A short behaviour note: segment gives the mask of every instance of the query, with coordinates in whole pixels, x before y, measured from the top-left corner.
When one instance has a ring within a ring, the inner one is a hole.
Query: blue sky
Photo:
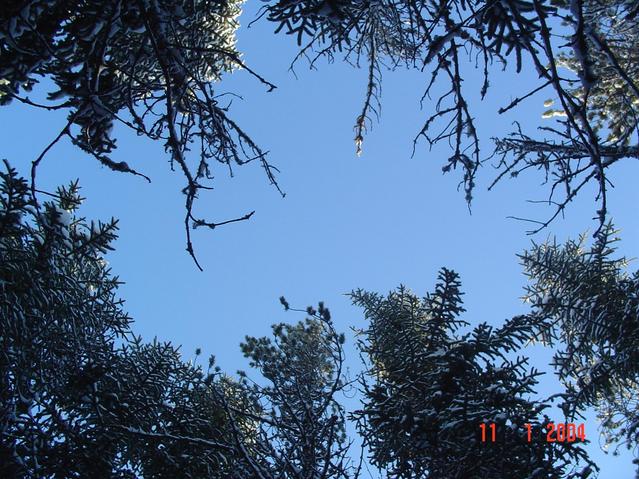
[[[439,267],[453,268],[462,276],[467,321],[473,324],[485,321],[497,325],[510,316],[527,310],[520,300],[525,282],[515,254],[553,234],[562,240],[594,227],[594,191],[586,190],[569,209],[567,215],[533,238],[525,235],[529,225],[505,218],[510,215],[545,219],[552,211],[525,201],[546,198],[537,175],[501,183],[491,192],[485,191],[496,173],[488,163],[480,172],[471,215],[458,187],[459,174],[442,175],[441,168],[449,153],[445,144],[430,151],[423,142],[412,159],[412,141],[434,104],[426,102],[422,111],[418,104],[430,74],[411,71],[383,72],[382,118],[366,136],[363,156],[355,157],[353,124],[361,109],[366,80],[364,72],[337,61],[333,64],[319,63],[319,71],[310,71],[303,61],[296,66],[297,78],[287,69],[296,52],[294,38],[273,35],[274,26],[261,22],[244,29],[256,12],[250,3],[240,21],[239,46],[248,65],[279,87],[271,93],[243,71],[227,75],[218,88],[243,95],[243,100],[233,100],[231,115],[270,155],[270,161],[282,170],[278,178],[287,198],[283,199],[268,183],[257,163],[236,169],[234,178],[229,179],[225,167],[216,169],[215,191],[203,194],[197,205],[199,215],[221,220],[257,211],[250,221],[195,233],[194,241],[204,272],[199,272],[184,250],[182,177],[169,171],[168,158],[162,147],[120,129],[115,161],[125,161],[154,180],[151,185],[136,177],[110,172],[69,144],[58,144],[41,166],[39,187],[50,189],[79,176],[87,200],[80,213],[90,218],[119,217],[121,230],[115,253],[108,256],[112,269],[126,284],[120,289],[138,332],[148,340],[154,336],[183,345],[184,356],[190,357],[197,346],[217,356],[220,367],[229,372],[248,367],[238,348],[245,335],[268,335],[271,323],[304,319],[282,309],[277,299],[283,294],[297,308],[325,300],[340,331],[365,326],[361,311],[351,306],[344,294],[357,287],[385,293],[403,283],[420,295],[433,289]],[[538,94],[512,113],[501,116],[495,112],[537,80],[532,73],[494,75],[486,102],[471,102],[486,155],[492,147],[490,137],[504,135],[516,118],[530,131],[542,122],[544,93]],[[65,124],[63,115],[37,111],[15,104],[0,110],[2,154],[26,175],[31,161]],[[639,164],[626,162],[613,171],[608,207],[622,233],[621,253],[635,257],[639,231],[636,211]],[[631,476],[633,470],[629,453],[615,459],[599,452],[595,418],[587,418],[586,434],[593,439],[592,456],[602,465],[601,479]],[[476,101],[482,80],[470,69],[465,86]],[[551,355],[539,347],[533,351],[536,366],[542,367]],[[540,385],[540,394],[550,394],[554,379],[549,374]],[[351,368],[358,369],[357,355],[350,354]]]

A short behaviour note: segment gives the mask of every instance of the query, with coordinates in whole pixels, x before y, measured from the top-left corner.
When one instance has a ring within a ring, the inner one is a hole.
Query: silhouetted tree
[[[26,181],[7,165],[7,172],[1,173],[0,200],[0,476],[5,477],[227,477],[242,463],[228,439],[231,433],[223,404],[232,404],[249,412],[253,406],[237,384],[225,379],[210,381],[200,367],[183,361],[177,349],[167,343],[144,343],[130,332],[130,322],[116,293],[119,282],[112,274],[103,256],[116,236],[117,222],[88,222],[74,213],[81,200],[77,183],[58,190],[49,201],[37,207]],[[250,429],[253,423],[244,418],[233,426]]]
[[[8,171],[0,173],[0,477],[191,478],[276,478],[331,479],[356,477],[359,469],[351,463],[345,429],[345,412],[337,397],[349,384],[344,371],[343,337],[334,330],[329,311],[320,303],[318,310],[309,307],[307,321],[292,325],[278,324],[273,327],[273,339],[247,337],[242,349],[260,375],[253,384],[243,372],[237,380],[221,372],[211,356],[206,369],[194,361],[184,361],[178,347],[155,340],[149,344],[133,334],[121,300],[117,297],[118,279],[112,275],[103,255],[117,235],[117,221],[90,223],[75,213],[81,201],[77,182],[50,195],[53,200],[37,205],[27,182],[5,163]]]
[[[441,83],[445,87],[415,138],[432,145],[441,141],[450,142],[453,151],[443,166],[444,173],[460,167],[467,201],[471,201],[478,168],[487,157],[498,157],[499,174],[494,182],[532,170],[541,170],[550,189],[546,200],[556,208],[549,220],[536,222],[535,232],[549,224],[589,183],[597,184],[598,220],[603,227],[608,211],[607,201],[608,169],[621,160],[639,157],[639,147],[635,139],[639,100],[637,43],[639,16],[633,0],[516,0],[505,2],[482,0],[455,0],[445,3],[422,0],[268,0],[261,14],[278,25],[276,30],[294,35],[300,47],[299,55],[314,63],[319,57],[340,55],[353,64],[367,63],[368,76],[362,109],[355,122],[355,138],[358,154],[371,119],[379,114],[383,68],[431,68],[424,97],[435,94]],[[270,89],[275,87],[244,64],[234,45],[241,5],[238,0],[200,0],[196,2],[145,0],[123,3],[24,0],[9,2],[0,14],[0,102],[18,100],[33,106],[69,111],[68,122],[57,137],[33,163],[32,178],[34,185],[37,167],[52,145],[65,136],[113,170],[140,174],[126,162],[114,162],[109,155],[116,145],[111,129],[117,122],[142,135],[162,142],[171,155],[171,164],[184,174],[186,249],[195,258],[191,237],[191,228],[215,226],[249,218],[252,213],[227,221],[211,222],[194,215],[193,204],[200,191],[208,188],[213,162],[231,167],[257,160],[275,186],[274,168],[251,138],[231,119],[214,86],[224,73],[242,67]],[[498,139],[492,155],[482,155],[476,122],[464,83],[468,68],[482,67],[481,98],[486,95],[497,65],[514,66],[514,73],[534,71],[540,83],[530,91],[523,91],[499,112],[507,112],[539,92],[548,92],[546,117],[556,121],[534,136],[517,125],[513,133]],[[48,101],[42,104],[24,95],[44,76],[52,80],[54,87],[48,91]]]
[[[216,91],[215,84],[224,73],[240,68],[246,69],[270,89],[275,87],[244,65],[235,47],[235,35],[241,0],[160,1],[156,0],[122,1],[57,1],[23,0],[5,2],[0,15],[0,103],[18,100],[29,105],[47,109],[68,111],[68,121],[52,144],[33,161],[32,180],[34,191],[37,167],[53,144],[65,136],[104,165],[114,170],[144,176],[126,162],[114,162],[109,156],[117,144],[112,132],[115,123],[126,126],[138,134],[163,143],[171,156],[171,168],[177,168],[185,177],[185,193],[187,250],[195,260],[190,233],[194,227],[213,227],[230,222],[212,223],[194,215],[193,202],[212,179],[212,163],[220,163],[232,170],[234,166],[259,161],[270,182],[275,184],[274,169],[267,161],[265,153],[228,115],[228,105]],[[31,100],[24,94],[35,87],[41,77],[49,78],[54,86],[48,90],[47,102],[43,104]],[[250,213],[236,220],[250,218]]]
[[[636,2],[629,0],[516,0],[512,1],[460,0],[437,2],[426,0],[270,0],[262,14],[279,25],[277,29],[295,35],[301,48],[299,55],[314,63],[319,57],[341,55],[353,64],[368,63],[368,77],[363,108],[355,123],[355,140],[359,154],[368,122],[379,113],[383,66],[429,69],[431,73],[423,99],[433,93],[441,83],[444,88],[414,141],[424,138],[430,146],[441,141],[451,143],[453,152],[442,168],[445,173],[460,166],[467,200],[471,200],[477,170],[483,161],[476,123],[464,84],[468,67],[483,69],[483,83],[479,88],[482,100],[488,91],[491,77],[499,73],[493,65],[514,66],[515,73],[535,72],[540,82],[532,91],[523,91],[499,112],[507,112],[539,92],[548,91],[547,108],[554,102],[559,106],[546,112],[545,117],[556,117],[556,124],[541,128],[543,136],[530,136],[517,125],[514,134],[495,140],[500,172],[495,182],[504,177],[514,177],[530,169],[543,171],[550,188],[547,200],[557,208],[549,221],[538,222],[538,230],[549,224],[586,185],[594,182],[597,186],[599,206],[597,216],[602,227],[607,213],[607,170],[621,159],[639,157],[639,147],[636,140],[639,99],[639,66],[637,55],[639,17]]]
[[[363,407],[355,415],[359,420],[359,429],[370,452],[372,464],[389,472],[389,477],[408,478],[461,478],[516,477],[539,478],[588,477],[594,466],[577,443],[547,443],[544,437],[549,418],[541,415],[550,402],[531,399],[539,372],[527,367],[528,358],[514,355],[532,331],[525,317],[516,317],[497,329],[483,323],[462,336],[456,331],[469,324],[458,318],[463,311],[458,275],[452,271],[442,268],[435,292],[421,299],[402,287],[386,296],[360,291],[352,293],[353,303],[362,307],[370,325],[361,334],[360,346],[369,367],[365,375]],[[482,441],[480,424],[496,424],[497,440],[493,443],[489,429],[486,442]],[[533,439],[528,443],[526,424],[530,424]],[[586,466],[578,471],[575,466],[580,459]]]
[[[245,462],[251,463],[255,476],[265,478],[333,479],[358,477],[359,469],[348,452],[352,441],[346,438],[344,406],[339,402],[339,396],[350,384],[345,375],[343,345],[345,337],[335,331],[328,309],[321,302],[317,310],[311,307],[306,310],[307,320],[293,325],[280,323],[273,326],[273,338],[247,336],[241,347],[251,366],[259,371],[263,379],[256,380],[249,389],[256,402],[261,405],[262,417],[259,421],[259,432],[249,438],[236,433],[237,444],[247,444],[243,449]],[[286,299],[280,298],[283,305],[289,309]]]
[[[611,225],[606,225],[590,249],[586,247],[585,237],[559,245],[555,242],[537,245],[521,256],[526,273],[530,279],[526,298],[533,306],[528,322],[537,329],[537,339],[557,348],[554,363],[557,374],[567,386],[572,415],[589,406],[598,406],[602,427],[609,443],[621,440],[636,451],[639,440],[639,407],[637,400],[639,389],[639,272],[627,271],[627,259],[615,256],[616,232]]]

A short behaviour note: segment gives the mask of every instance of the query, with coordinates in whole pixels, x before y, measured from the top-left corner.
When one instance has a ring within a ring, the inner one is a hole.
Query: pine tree
[[[457,332],[468,323],[458,319],[463,310],[458,274],[443,268],[434,292],[421,299],[403,287],[384,296],[359,290],[352,294],[353,303],[363,308],[370,325],[361,334],[360,347],[368,362],[362,409],[355,413],[373,465],[388,471],[390,477],[407,478],[468,478],[505,477],[545,478],[552,477],[588,477],[594,466],[582,448],[574,443],[548,443],[543,440],[527,441],[526,423],[530,425],[533,437],[540,438],[550,419],[542,413],[550,403],[530,398],[539,372],[527,366],[528,359],[522,356],[513,356],[532,331],[524,317],[514,318],[498,329],[483,323],[464,335]],[[489,431],[487,440],[482,440],[480,424],[492,424],[496,426],[496,441],[492,442]],[[586,466],[579,472],[574,468],[580,459]]]
[[[26,183],[5,161],[6,172],[1,173],[0,202],[0,274],[1,288],[0,341],[1,393],[2,468],[7,477],[22,474],[38,476],[45,471],[56,468],[60,461],[74,460],[57,453],[61,449],[73,446],[75,417],[61,406],[67,399],[68,386],[73,383],[83,390],[91,387],[104,372],[103,367],[112,355],[114,341],[128,330],[129,319],[115,295],[118,281],[110,275],[102,256],[115,236],[117,221],[88,224],[73,217],[71,212],[81,201],[76,184],[58,190],[54,201],[46,202],[38,211]],[[84,457],[77,456],[75,460],[82,462]]]
[[[37,205],[26,182],[5,162],[7,169],[0,176],[0,477],[105,477],[114,478],[153,477],[224,478],[243,463],[228,439],[231,433],[224,405],[234,404],[249,412],[253,406],[241,387],[230,381],[214,381],[199,367],[182,360],[179,351],[171,345],[155,342],[146,344],[132,334],[130,320],[116,294],[119,283],[103,257],[116,237],[117,221],[89,222],[75,213],[82,200],[77,183],[58,190],[47,203]],[[250,422],[242,418],[234,427],[251,428]]]
[[[274,171],[260,147],[229,117],[228,109],[219,99],[215,84],[224,74],[243,67],[271,89],[275,87],[244,65],[235,46],[241,0],[184,0],[96,1],[58,1],[23,0],[5,2],[0,17],[0,104],[15,101],[50,110],[68,111],[68,121],[55,141],[67,137],[76,145],[112,170],[146,176],[133,167],[134,162],[114,161],[110,155],[117,146],[113,131],[115,123],[131,129],[137,134],[161,142],[171,155],[171,167],[183,173],[186,184],[184,188],[186,212],[185,222],[188,252],[195,258],[190,237],[191,229],[197,227],[215,228],[217,224],[195,216],[192,202],[212,178],[212,165],[221,163],[230,168],[256,160],[261,163],[270,182],[275,184]],[[35,88],[41,95],[48,94],[46,104],[35,102],[24,95]],[[32,182],[35,178],[41,157],[33,163]],[[41,77],[51,80],[38,86]]]
[[[318,309],[307,308],[308,320],[294,325],[274,324],[273,339],[248,337],[241,349],[261,376],[251,383],[244,372],[236,379],[223,373],[211,357],[205,369],[196,361],[184,361],[178,347],[155,340],[148,343],[132,333],[131,321],[117,295],[119,280],[113,276],[104,257],[117,233],[117,221],[90,222],[76,213],[82,200],[77,182],[50,195],[52,200],[38,205],[28,184],[5,162],[7,170],[0,176],[0,477],[184,478],[241,479],[294,477],[320,479],[357,477],[345,431],[345,411],[337,396],[350,385],[344,370],[343,336],[334,330],[329,311],[321,302]]]
[[[535,246],[520,257],[530,281],[526,299],[533,305],[529,320],[537,330],[537,337],[549,345],[556,346],[555,369],[570,394],[572,410],[576,413],[590,406],[598,407],[603,430],[607,437],[607,442],[624,441],[629,448],[635,448],[639,442],[639,406],[636,401],[639,387],[639,272],[628,271],[626,258],[615,256],[617,233],[609,223],[600,233],[591,248],[587,248],[585,235],[576,241],[569,241],[563,245],[552,242]]]
[[[590,98],[589,116],[596,128],[606,135],[606,140],[610,145],[627,146],[631,144],[631,138],[637,128],[637,113],[639,102],[637,83],[639,76],[639,25],[637,17],[639,10],[635,2],[628,0],[605,1],[597,0],[589,0],[581,3],[577,2],[571,7],[567,1],[564,6],[573,10],[579,16],[583,17],[581,28],[585,37],[582,41],[575,38],[572,54],[562,56],[561,64],[578,74],[582,84],[580,89],[574,90],[575,94],[582,95],[588,94]]]
[[[358,472],[349,453],[350,441],[346,438],[344,406],[339,402],[339,396],[349,385],[345,373],[343,344],[346,338],[335,331],[328,309],[320,302],[318,308],[307,307],[307,320],[292,325],[280,323],[272,326],[273,338],[247,336],[241,347],[251,366],[259,371],[261,378],[255,381],[251,391],[261,406],[262,416],[259,432],[254,439],[238,437],[238,442],[247,442],[245,460],[251,464],[254,476],[273,479],[283,477],[317,479],[332,479],[357,477]],[[281,298],[282,304],[289,309],[286,299]]]
[[[503,178],[514,177],[532,170],[541,170],[550,186],[548,195],[556,209],[548,220],[536,222],[535,230],[543,228],[564,211],[585,186],[594,183],[599,191],[597,216],[602,227],[607,217],[607,171],[620,160],[639,157],[636,135],[638,130],[639,78],[637,51],[639,28],[639,10],[633,0],[516,0],[512,1],[454,0],[447,2],[388,0],[270,0],[265,8],[268,20],[275,22],[280,30],[296,36],[300,49],[298,57],[309,58],[312,66],[323,55],[332,60],[337,54],[353,65],[365,64],[368,72],[362,109],[355,122],[355,141],[358,155],[367,129],[380,112],[382,71],[400,66],[430,71],[422,101],[443,86],[414,141],[424,140],[430,147],[439,142],[451,143],[452,151],[442,168],[445,173],[460,168],[467,201],[471,201],[478,170],[486,157],[498,157],[499,174],[491,186]],[[553,123],[541,128],[541,133],[532,135],[521,129],[524,118],[520,118],[512,134],[497,139],[492,155],[481,155],[480,136],[470,100],[468,68],[482,68],[483,82],[476,87],[483,100],[495,75],[503,74],[496,64],[517,74],[533,72],[540,80],[531,91],[514,92],[515,98],[499,109],[499,114],[511,110],[540,92],[547,92],[545,118],[554,118]]]

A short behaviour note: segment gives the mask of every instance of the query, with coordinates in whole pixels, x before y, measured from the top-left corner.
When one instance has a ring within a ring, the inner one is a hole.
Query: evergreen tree
[[[351,385],[344,372],[344,336],[335,331],[328,309],[320,302],[318,309],[308,308],[306,322],[273,325],[273,338],[247,337],[241,349],[259,374],[252,383],[244,372],[238,381],[222,373],[210,358],[207,370],[183,359],[177,347],[159,342],[146,343],[131,333],[130,322],[117,295],[118,282],[103,257],[116,235],[117,221],[89,222],[75,213],[82,200],[77,183],[58,190],[47,203],[37,204],[27,183],[7,164],[0,183],[0,474],[4,477],[102,477],[283,478],[358,478],[360,471],[350,455],[343,407],[338,396]],[[568,392],[553,395],[560,398],[568,422],[587,406],[598,406],[610,440],[624,439],[630,447],[637,444],[637,274],[625,274],[625,259],[614,259],[614,232],[610,226],[601,231],[592,251],[585,252],[582,241],[538,246],[521,256],[531,279],[528,298],[533,304],[532,314],[513,318],[497,329],[482,323],[466,333],[459,279],[455,272],[442,268],[435,291],[421,300],[403,287],[385,297],[362,291],[352,293],[353,302],[363,308],[371,325],[361,333],[359,346],[369,366],[362,379],[363,408],[353,414],[373,464],[392,477],[587,477],[596,468],[578,443],[543,441],[550,401],[533,398],[538,373],[519,352],[522,344],[535,336],[561,347],[554,362]],[[481,435],[480,424],[496,424],[496,441]]]
[[[639,16],[633,0],[518,0],[505,2],[456,0],[444,4],[422,0],[268,0],[261,15],[277,25],[276,31],[295,35],[300,48],[298,57],[308,57],[313,65],[319,57],[341,55],[352,64],[367,63],[368,74],[362,109],[355,120],[355,142],[359,153],[372,119],[380,114],[382,73],[385,67],[431,68],[424,97],[432,94],[440,84],[446,85],[415,137],[432,145],[441,141],[452,143],[452,152],[442,166],[444,172],[461,168],[467,201],[471,201],[478,169],[487,155],[482,155],[478,130],[467,88],[467,56],[470,51],[471,68],[482,67],[483,81],[478,90],[483,100],[497,71],[494,65],[513,66],[515,74],[533,70],[540,83],[498,110],[503,114],[540,92],[548,92],[544,116],[557,122],[542,128],[543,135],[533,135],[517,126],[512,134],[497,139],[494,151],[501,171],[494,182],[532,170],[541,170],[550,186],[548,197],[556,209],[548,220],[536,223],[535,231],[549,225],[586,186],[595,183],[599,191],[597,216],[602,227],[607,217],[608,170],[622,160],[639,156],[636,138],[639,97],[639,75],[636,52]],[[216,226],[250,218],[252,213],[216,223],[197,216],[192,209],[199,192],[208,187],[216,161],[231,167],[257,160],[276,187],[275,170],[257,144],[228,115],[228,108],[221,104],[214,85],[227,72],[242,67],[271,90],[275,87],[242,62],[234,42],[242,2],[238,0],[98,2],[11,0],[0,13],[0,104],[16,100],[33,106],[69,112],[68,121],[54,143],[65,136],[110,169],[142,175],[127,162],[110,159],[117,142],[111,130],[116,122],[163,144],[171,154],[171,164],[184,174],[186,249],[195,258],[191,237],[191,228]],[[41,104],[24,95],[44,76],[55,86],[47,91],[49,100]],[[32,180],[47,150],[34,162]]]
[[[573,90],[576,95],[586,95],[590,97],[589,116],[598,130],[607,135],[606,139],[611,145],[626,146],[631,144],[632,136],[637,128],[636,114],[639,101],[637,86],[639,79],[639,24],[637,20],[639,9],[635,2],[627,0],[604,1],[598,0],[569,3],[565,1],[556,2],[567,8],[571,8],[580,22],[579,33],[583,35],[585,41],[575,39],[571,54],[564,54],[559,61],[560,65],[568,68],[578,75],[581,80],[581,88]]]
[[[442,268],[435,292],[421,299],[402,287],[386,296],[362,291],[351,293],[354,304],[362,307],[370,325],[361,335],[360,347],[368,362],[362,409],[354,414],[359,420],[359,429],[371,454],[371,464],[388,471],[389,477],[408,478],[468,478],[505,477],[541,478],[588,477],[594,466],[577,443],[549,443],[544,440],[549,419],[542,414],[550,402],[531,399],[539,372],[527,367],[528,358],[513,355],[532,332],[526,318],[517,317],[498,329],[483,323],[462,336],[457,330],[468,324],[458,318],[463,311],[458,275],[452,271]],[[496,441],[492,443],[490,430],[482,439],[479,424],[492,424],[496,426]],[[532,441],[528,442],[526,423],[530,425]],[[575,464],[581,460],[586,466],[578,471]]]
[[[638,133],[639,75],[637,53],[639,18],[636,2],[629,0],[516,0],[512,1],[454,0],[445,3],[422,0],[270,0],[265,8],[266,17],[278,25],[277,29],[296,36],[300,48],[299,57],[309,58],[312,66],[319,57],[341,55],[352,64],[367,63],[368,76],[362,109],[355,122],[355,141],[358,154],[371,120],[379,115],[383,66],[431,69],[423,99],[443,86],[415,139],[415,145],[421,138],[430,146],[441,141],[452,144],[452,153],[443,165],[444,173],[460,167],[467,201],[471,202],[477,170],[486,156],[497,156],[500,172],[493,185],[502,178],[515,177],[530,170],[541,170],[550,186],[549,197],[556,209],[548,220],[535,223],[537,231],[555,219],[587,184],[595,183],[599,191],[597,215],[601,226],[605,224],[607,213],[607,170],[621,160],[639,157]],[[467,68],[482,68],[483,82],[477,86],[482,100],[488,92],[491,78],[501,73],[495,65],[514,66],[515,74],[535,72],[539,79],[538,85],[530,91],[515,92],[516,98],[498,110],[503,114],[539,92],[547,91],[545,118],[553,118],[556,123],[541,128],[542,135],[529,135],[517,125],[513,134],[497,139],[494,154],[481,156],[479,135],[468,92]]]
[[[256,160],[261,163],[271,183],[275,184],[272,166],[267,162],[265,154],[228,114],[228,108],[221,103],[215,85],[224,73],[240,68],[246,69],[270,88],[275,88],[244,65],[235,46],[241,0],[202,0],[86,1],[59,0],[52,2],[37,0],[12,0],[4,3],[0,19],[0,104],[16,101],[50,110],[68,111],[68,120],[54,143],[65,137],[112,170],[144,176],[126,161],[116,162],[109,157],[116,145],[113,129],[115,123],[128,127],[139,135],[162,142],[171,155],[171,167],[176,168],[185,176],[185,188],[187,250],[195,258],[190,237],[191,229],[197,227],[215,228],[217,224],[194,216],[193,201],[212,178],[212,165],[219,162],[230,168]],[[46,91],[48,100],[43,104],[30,100],[25,94],[34,88],[42,77],[52,81],[53,87]],[[33,162],[32,179],[34,183],[38,166],[48,149]]]
[[[273,325],[273,338],[247,336],[241,347],[251,366],[259,371],[263,379],[257,380],[250,389],[261,406],[262,418],[259,422],[259,433],[252,438],[237,437],[238,443],[247,442],[245,460],[253,465],[255,476],[266,478],[332,479],[356,477],[358,472],[349,453],[350,441],[346,438],[344,406],[339,402],[339,396],[349,385],[344,369],[344,335],[335,332],[328,308],[319,302],[318,310],[310,307],[305,311],[308,315],[306,321],[291,325],[281,323]],[[282,305],[289,309],[286,299],[281,298]]]
[[[549,345],[556,346],[555,365],[557,373],[568,389],[573,415],[589,405],[599,407],[601,423],[609,443],[621,440],[634,449],[639,443],[639,406],[637,402],[639,387],[639,272],[628,271],[626,258],[615,256],[616,231],[608,224],[598,236],[591,248],[586,247],[585,236],[560,246],[555,242],[537,245],[521,256],[526,273],[530,279],[526,298],[533,306],[528,322],[537,329],[537,337]]]
[[[222,373],[211,356],[206,370],[194,361],[184,362],[178,348],[158,341],[146,343],[132,333],[130,321],[117,294],[118,283],[103,257],[116,237],[117,221],[90,223],[75,213],[82,200],[77,183],[58,190],[47,203],[37,204],[27,183],[5,162],[7,170],[0,176],[0,477],[157,478],[283,478],[323,479],[355,477],[358,473],[348,453],[350,444],[345,433],[345,412],[337,397],[349,385],[344,372],[343,336],[334,330],[329,311],[321,302],[317,310],[308,307],[308,319],[295,325],[278,324],[273,327],[273,339],[248,337],[241,349],[261,376],[251,383],[243,372],[238,381]]]
[[[116,293],[119,282],[112,274],[103,256],[116,236],[117,222],[88,222],[74,213],[81,200],[77,183],[58,190],[49,202],[37,206],[26,181],[5,163],[8,169],[0,175],[0,477],[194,477],[228,477],[241,461],[227,440],[231,433],[223,404],[232,403],[250,412],[252,406],[239,386],[228,381],[211,381],[198,366],[182,361],[179,351],[169,344],[154,342],[148,345],[132,335],[129,319]],[[235,427],[250,428],[249,421],[241,420]]]
[[[76,183],[57,192],[55,202],[49,202],[37,211],[26,182],[5,162],[8,172],[3,172],[0,190],[0,278],[1,282],[0,347],[2,409],[1,413],[2,447],[1,467],[8,478],[21,471],[38,477],[42,471],[55,470],[62,462],[75,461],[89,468],[102,462],[87,460],[85,454],[69,457],[62,449],[74,448],[75,424],[83,420],[61,406],[68,400],[70,384],[75,384],[80,391],[89,388],[105,373],[104,367],[112,356],[114,341],[128,330],[129,319],[115,295],[117,279],[110,276],[108,268],[101,257],[115,237],[117,222],[87,224],[76,220],[70,213],[80,202]]]

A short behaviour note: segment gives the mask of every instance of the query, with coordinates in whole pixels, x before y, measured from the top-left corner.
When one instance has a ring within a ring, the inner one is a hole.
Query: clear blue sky
[[[263,22],[244,28],[254,16],[257,2],[251,2],[243,15],[238,44],[246,63],[279,87],[271,93],[243,71],[226,76],[218,88],[243,95],[244,100],[234,100],[230,114],[270,155],[271,162],[282,170],[278,181],[288,196],[283,200],[269,184],[257,164],[236,169],[232,180],[222,166],[216,170],[216,190],[202,195],[197,207],[202,216],[223,220],[257,209],[251,221],[194,233],[195,244],[204,272],[199,272],[184,250],[182,177],[169,171],[168,158],[162,147],[120,129],[115,161],[125,161],[154,180],[150,185],[139,178],[111,172],[68,144],[57,145],[41,166],[39,187],[51,189],[79,176],[87,199],[80,213],[92,218],[119,217],[121,230],[116,252],[107,256],[114,271],[126,284],[120,289],[138,332],[148,340],[154,336],[183,345],[184,356],[191,357],[196,347],[202,347],[204,355],[215,354],[221,367],[231,373],[248,367],[237,346],[245,335],[267,335],[273,322],[301,320],[302,316],[283,312],[277,298],[282,294],[297,308],[325,300],[340,331],[365,325],[361,311],[351,306],[344,294],[358,287],[385,293],[403,283],[421,295],[433,288],[438,268],[446,266],[460,273],[465,293],[466,319],[473,324],[485,321],[498,325],[508,317],[526,310],[520,300],[525,282],[515,255],[531,245],[524,223],[506,219],[508,214],[543,219],[552,212],[543,206],[526,204],[527,199],[545,199],[545,191],[538,187],[541,177],[526,177],[500,184],[492,193],[485,190],[495,174],[490,164],[481,170],[471,216],[457,186],[460,176],[454,173],[442,177],[441,168],[449,153],[445,146],[429,151],[424,143],[411,160],[412,142],[433,104],[426,102],[421,112],[418,104],[430,74],[406,71],[384,72],[382,117],[366,138],[363,157],[355,157],[353,124],[360,111],[366,82],[365,73],[339,61],[310,72],[303,61],[296,66],[297,79],[287,69],[296,52],[294,38],[272,35],[274,26]],[[486,102],[471,103],[486,154],[493,147],[489,137],[504,135],[515,118],[530,131],[541,122],[545,93],[538,94],[508,116],[495,113],[528,85],[536,85],[533,72],[516,77],[510,74],[494,76]],[[16,104],[0,109],[2,153],[25,175],[31,162],[64,125],[63,115],[37,111]],[[621,252],[633,258],[637,253],[639,226],[636,211],[639,162],[620,164],[611,176],[616,188],[610,190],[609,209],[622,233]],[[552,234],[562,240],[594,227],[594,192],[587,189],[570,208],[566,217],[533,238],[539,243]],[[586,424],[587,435],[594,440],[590,452],[602,467],[601,479],[629,477],[634,473],[629,453],[615,459],[599,452],[596,420],[591,416]],[[477,100],[481,82],[473,72],[464,84]],[[533,351],[537,367],[543,367],[551,355],[539,348]],[[552,392],[553,377],[549,374],[538,390],[544,395]],[[355,371],[359,366],[356,354],[350,354],[350,364]]]

